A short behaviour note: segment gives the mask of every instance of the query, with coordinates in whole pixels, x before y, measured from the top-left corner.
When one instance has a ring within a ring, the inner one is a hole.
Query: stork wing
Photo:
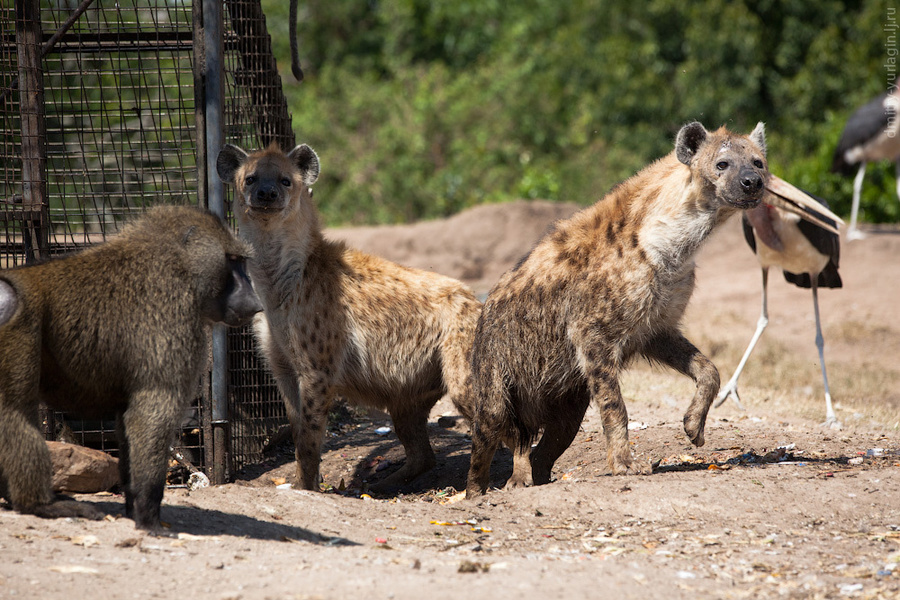
[[[848,119],[834,153],[831,171],[848,175],[852,174],[855,170],[854,165],[848,164],[844,157],[846,152],[855,147],[864,145],[885,131],[894,113],[891,105],[884,102],[890,94],[883,93],[855,111]]]

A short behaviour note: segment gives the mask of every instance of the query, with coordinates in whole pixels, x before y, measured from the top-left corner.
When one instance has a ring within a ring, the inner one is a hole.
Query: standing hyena
[[[308,145],[299,145],[286,155],[276,146],[250,154],[228,144],[217,157],[218,176],[236,187],[236,213],[241,233],[253,246],[256,254],[250,265],[253,282],[264,306],[265,318],[255,323],[258,340],[284,397],[296,447],[299,487],[318,490],[320,455],[328,408],[336,396],[388,411],[406,453],[406,464],[376,487],[383,491],[392,490],[433,467],[436,461],[426,431],[428,412],[445,392],[467,419],[471,418],[468,356],[480,307],[472,292],[456,279],[401,266],[323,238],[310,187],[319,176],[319,158]]]
[[[637,473],[628,443],[627,414],[618,383],[619,373],[636,354],[667,365],[695,380],[698,389],[684,417],[684,430],[694,445],[703,445],[705,418],[719,387],[719,375],[713,364],[680,333],[680,321],[694,287],[695,253],[714,228],[739,209],[753,208],[760,202],[768,175],[762,122],[747,137],[721,129],[712,133],[696,122],[684,126],[677,135],[675,151],[619,185],[597,203],[555,226],[516,267],[503,276],[487,298],[478,322],[472,354],[473,396],[475,403],[472,456],[466,495],[484,494],[489,483],[489,466],[500,440],[513,449],[514,465],[508,487],[550,482],[552,465],[573,441],[591,399],[601,412],[610,468],[614,474]],[[529,456],[531,444],[543,427],[543,436]]]

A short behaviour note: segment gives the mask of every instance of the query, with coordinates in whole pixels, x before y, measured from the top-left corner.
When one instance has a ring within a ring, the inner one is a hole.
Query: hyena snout
[[[753,194],[757,194],[762,190],[763,184],[763,179],[757,171],[749,168],[745,168],[740,171],[739,178],[740,184],[745,194],[751,195]]]
[[[763,196],[765,180],[762,174],[750,167],[743,167],[727,184],[727,202],[733,206],[740,209],[750,209],[758,206]]]
[[[266,184],[260,184],[255,191],[254,198],[256,204],[263,207],[267,207],[272,205],[278,203],[281,197],[280,191],[278,187],[275,183],[268,183]]]

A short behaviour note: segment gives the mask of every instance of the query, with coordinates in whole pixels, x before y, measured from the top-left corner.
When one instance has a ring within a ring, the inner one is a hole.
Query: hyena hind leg
[[[469,471],[467,480],[466,497],[470,499],[485,494],[490,484],[490,469],[493,458],[501,442],[501,437],[507,438],[512,436],[502,436],[501,431],[504,425],[487,415],[481,410],[477,410],[472,426],[472,445]],[[526,452],[524,459],[529,466],[530,472],[530,462]],[[517,448],[514,443],[509,448]]]
[[[540,441],[531,454],[531,461],[534,485],[542,485],[550,482],[552,469],[555,463],[571,444],[578,432],[590,401],[589,395],[583,394],[581,398],[573,399],[571,406],[566,406],[567,410],[562,411],[546,424]]]
[[[391,415],[396,433],[404,448],[406,456],[405,462],[401,468],[379,483],[372,485],[370,489],[377,493],[390,493],[394,492],[420,475],[432,469],[436,464],[436,459],[427,434],[427,420],[430,409],[434,402],[426,402],[411,410],[393,411]]]

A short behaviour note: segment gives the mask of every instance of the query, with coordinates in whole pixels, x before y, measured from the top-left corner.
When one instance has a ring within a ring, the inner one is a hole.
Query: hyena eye
[[[250,175],[252,176],[247,176],[245,179],[245,184],[248,185],[252,185],[257,180],[256,176]]]
[[[283,178],[281,181],[281,184],[285,187],[290,187],[291,185],[291,180],[287,178]]]
[[[762,169],[763,167],[763,163],[761,160],[757,159],[753,161],[753,165],[757,168]]]
[[[728,166],[729,165],[727,161],[719,161],[716,165],[716,169],[720,171],[721,171],[725,170]]]

